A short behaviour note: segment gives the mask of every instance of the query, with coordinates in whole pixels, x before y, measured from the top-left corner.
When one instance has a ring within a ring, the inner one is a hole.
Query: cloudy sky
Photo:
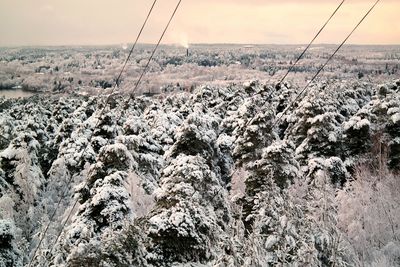
[[[180,8],[165,38],[163,43],[179,43],[187,41],[191,43],[240,43],[295,44],[307,43],[339,4],[341,0],[183,0]],[[133,42],[153,0],[0,0],[0,46],[27,45],[62,45],[117,44]],[[382,0],[376,8],[350,39],[348,43],[363,44],[400,44],[400,0]],[[369,8],[376,0],[347,0],[316,43],[340,43]],[[140,41],[148,43],[156,43],[174,7],[178,0],[158,0],[153,13]]]

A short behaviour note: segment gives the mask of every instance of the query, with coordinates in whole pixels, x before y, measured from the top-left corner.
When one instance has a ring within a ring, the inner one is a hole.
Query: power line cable
[[[325,28],[337,12],[341,7],[345,1],[346,0],[342,0],[342,2],[338,5],[334,11],[312,39],[296,60],[289,68],[286,73],[280,80],[276,85],[275,88],[276,90],[280,89],[282,83],[287,76],[293,69],[302,58],[307,51],[321,33]],[[270,98],[274,91],[273,87],[267,96],[265,97],[266,99]],[[256,95],[260,94],[262,92],[257,92]],[[253,121],[251,120],[248,122],[250,123]]]
[[[144,70],[143,70],[141,75],[136,85],[132,91],[132,95],[137,88],[140,82],[140,80],[144,75],[151,60],[154,55],[156,50],[161,42],[172,20],[175,15],[177,10],[179,7],[182,0],[179,0],[179,1],[176,6],[161,36],[159,39],[157,44],[152,53]],[[54,244],[56,244],[62,233],[66,225],[66,224],[72,215],[73,212],[78,202],[78,198],[74,202],[74,203],[62,225],[61,229],[58,233],[54,242]],[[54,246],[52,246],[49,252],[50,256],[54,248]],[[130,99],[131,99],[131,94],[129,98],[126,105],[128,104]],[[84,185],[85,187],[87,184],[87,180]],[[93,130],[91,137],[93,137]],[[94,127],[97,128],[98,124]],[[111,95],[110,93],[109,98]],[[87,145],[86,148],[88,147]],[[82,155],[83,157],[83,152]]]
[[[115,84],[114,88],[119,86],[120,79],[125,68],[138,41],[147,22],[157,1],[158,0],[154,0],[152,5],[140,30],[132,47],[129,53],[119,74]]]
[[[146,65],[138,79],[134,87],[131,91],[127,100],[124,106],[125,110],[128,106],[130,101],[134,96],[134,92],[135,93],[142,79],[148,68],[150,63],[154,56],[156,51],[160,44],[170,24],[176,13],[176,12],[180,5],[182,0],[179,0],[170,18],[161,35],[148,60]]]
[[[345,1],[346,0],[342,0],[342,1],[328,19],[316,34],[303,51],[298,57],[294,63],[290,66],[286,73],[281,79],[278,83],[279,86],[284,80],[287,76],[293,69],[304,55],[306,52],[314,42],[316,39],[324,29],[333,17],[341,7]]]
[[[123,66],[115,82],[115,84],[111,92],[106,99],[104,106],[101,111],[94,128],[82,153],[79,162],[82,161],[84,155],[90,143],[90,142],[94,135],[94,130],[99,126],[100,120],[103,114],[112,95],[118,86],[123,72],[141,35],[144,28],[152,12],[157,0],[155,0],[151,6],[139,32],[134,43],[131,48],[127,58],[125,61]],[[50,217],[45,229],[42,234],[38,244],[34,251],[33,255],[29,262],[28,267],[32,265],[34,259],[35,259],[36,255],[39,250],[41,245],[58,210],[60,206],[62,200],[65,196],[68,188],[65,188],[62,193],[60,198],[56,205],[56,207]],[[67,186],[72,181],[73,175],[69,179],[66,184]]]
[[[317,72],[301,91],[297,95],[293,101],[281,112],[279,117],[277,118],[272,126],[272,128],[276,126],[282,117],[293,105],[308,88],[311,84],[317,77],[322,71],[330,61],[342,47],[347,41],[359,26],[365,19],[380,1],[381,0],[377,0],[374,4],[361,19],[343,41],[336,49],[334,52],[318,70]]]

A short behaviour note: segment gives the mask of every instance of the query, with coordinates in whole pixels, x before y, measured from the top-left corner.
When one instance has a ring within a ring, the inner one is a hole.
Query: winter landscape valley
[[[400,46],[345,45],[303,93],[299,94],[337,47],[333,45],[313,45],[283,82],[278,83],[305,47],[300,45],[161,45],[136,91],[133,91],[154,45],[139,44],[132,56],[116,88],[116,80],[129,51],[125,46],[69,46],[0,48],[0,267],[45,266],[279,266],[400,266]]]

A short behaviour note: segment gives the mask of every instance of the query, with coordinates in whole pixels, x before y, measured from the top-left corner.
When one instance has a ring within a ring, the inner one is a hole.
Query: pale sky
[[[304,44],[310,40],[338,5],[341,0],[182,0],[182,3],[162,43],[180,43],[185,41],[192,43]],[[91,45],[133,43],[153,0],[0,0],[0,46],[29,45]],[[355,44],[400,44],[400,0],[382,0],[348,42]],[[340,43],[369,8],[376,0],[346,0],[345,3],[315,43]],[[139,42],[156,43],[178,0],[158,0],[154,10]]]

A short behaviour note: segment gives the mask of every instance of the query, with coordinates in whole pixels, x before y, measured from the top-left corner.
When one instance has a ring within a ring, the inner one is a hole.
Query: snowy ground
[[[212,84],[226,85],[232,83],[240,83],[250,80],[258,80],[265,82],[279,80],[292,62],[293,63],[304,47],[300,45],[289,45],[285,46],[267,45],[246,46],[242,45],[192,45],[189,49],[189,57],[186,56],[186,48],[175,46],[161,46],[151,64],[150,69],[139,89],[140,92],[157,92],[179,88],[183,90],[191,90],[195,85]],[[101,89],[111,87],[128,53],[128,49],[116,46],[107,47],[78,47],[0,48],[0,88],[9,89],[15,87],[22,87],[27,90],[40,91],[70,92],[87,91],[95,94],[99,93],[97,89]],[[357,78],[361,75],[363,80],[369,79],[382,81],[393,76],[398,75],[400,54],[400,46],[345,46],[328,66],[322,76],[341,79],[350,79]],[[332,45],[314,45],[288,78],[290,82],[300,83],[310,79],[318,67],[323,63],[336,47]],[[123,76],[121,91],[129,91],[147,62],[152,46],[148,45],[139,45],[129,63]]]

